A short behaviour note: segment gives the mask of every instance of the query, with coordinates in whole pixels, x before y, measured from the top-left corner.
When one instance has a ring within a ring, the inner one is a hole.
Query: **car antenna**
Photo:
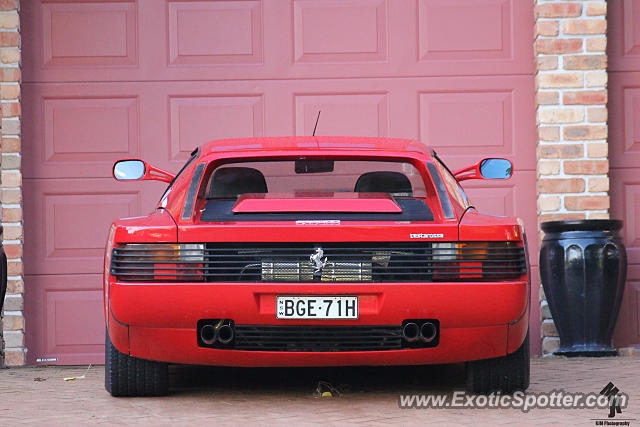
[[[320,115],[321,111],[320,109],[318,112],[318,113],[314,128],[312,136],[315,136],[316,131]]]

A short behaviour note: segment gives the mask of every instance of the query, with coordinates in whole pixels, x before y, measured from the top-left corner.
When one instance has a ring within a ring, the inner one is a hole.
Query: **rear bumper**
[[[494,283],[440,283],[418,284],[396,283],[374,284],[289,284],[253,283],[249,284],[227,283],[111,283],[109,290],[109,332],[113,343],[122,352],[147,359],[176,363],[230,366],[328,366],[351,365],[397,365],[460,362],[501,356],[516,350],[524,339],[528,325],[528,311],[529,289],[526,281]],[[232,318],[236,324],[257,325],[400,325],[404,319],[425,318],[440,320],[440,342],[435,348],[358,352],[273,352],[226,350],[198,347],[196,325],[199,319]],[[275,297],[280,294],[317,295],[357,295],[359,299],[359,320],[277,320],[275,313]]]

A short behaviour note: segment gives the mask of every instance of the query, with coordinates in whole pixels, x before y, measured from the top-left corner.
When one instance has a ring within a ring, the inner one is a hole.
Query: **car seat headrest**
[[[245,167],[224,167],[216,170],[211,180],[209,195],[212,198],[237,198],[239,195],[247,193],[267,193],[267,185],[263,174],[256,169]]]

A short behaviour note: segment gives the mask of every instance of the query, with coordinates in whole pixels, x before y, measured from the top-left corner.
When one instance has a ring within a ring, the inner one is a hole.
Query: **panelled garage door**
[[[640,345],[640,2],[629,0],[609,0],[608,30],[609,56],[609,137],[611,193],[612,201],[611,211],[613,218],[624,220],[623,235],[628,258],[627,283],[623,303],[614,338],[616,345],[622,347]]]
[[[488,156],[507,156],[515,161],[516,175],[508,182],[468,184],[470,196],[479,207],[491,213],[522,216],[536,247],[534,83],[533,78],[533,3],[519,0],[283,0],[173,1],[169,0],[91,1],[23,1],[22,22],[24,65],[24,172],[26,301],[29,362],[43,357],[60,364],[102,362],[104,333],[100,274],[107,229],[111,219],[145,213],[152,209],[163,187],[158,183],[114,183],[110,177],[112,161],[126,157],[141,157],[162,168],[177,171],[195,145],[215,138],[311,134],[317,111],[322,110],[317,135],[393,136],[420,139],[431,145],[456,168]],[[536,312],[531,326],[539,329]]]

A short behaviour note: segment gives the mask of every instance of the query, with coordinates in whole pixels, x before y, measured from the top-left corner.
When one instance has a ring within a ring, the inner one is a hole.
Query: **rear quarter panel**
[[[495,216],[472,212],[467,212],[463,217],[459,227],[459,239],[462,241],[523,241],[523,231],[516,218]]]

